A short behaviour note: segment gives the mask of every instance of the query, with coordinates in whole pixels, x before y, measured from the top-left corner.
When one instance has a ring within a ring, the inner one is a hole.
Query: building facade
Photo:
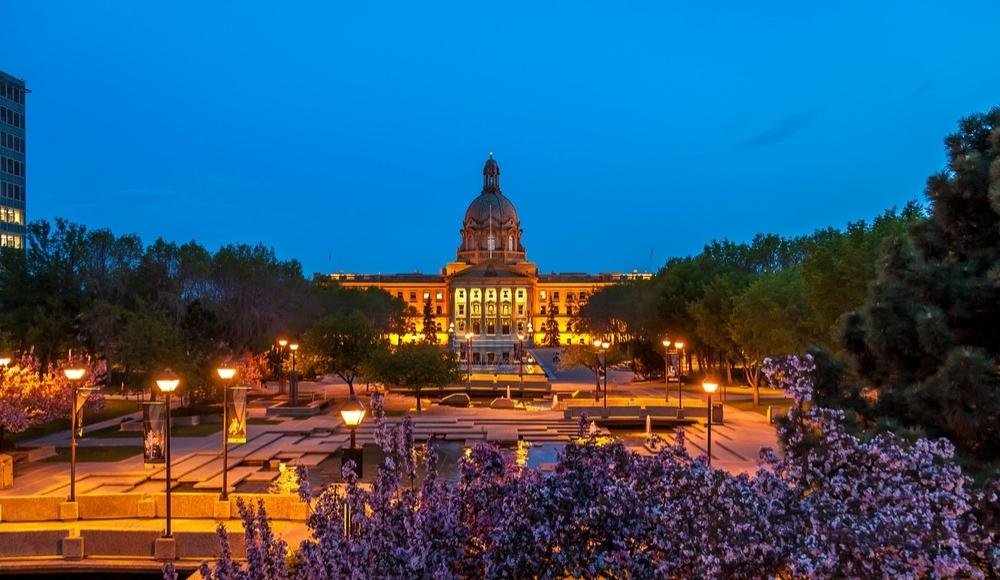
[[[0,71],[0,247],[24,248],[26,215],[26,135],[25,107],[27,90],[23,81]]]
[[[639,278],[649,278],[650,274],[540,274],[536,265],[528,260],[522,241],[523,230],[515,207],[500,189],[500,166],[491,155],[483,168],[483,188],[466,209],[460,232],[461,239],[455,260],[446,264],[439,274],[360,275],[339,273],[329,275],[329,279],[345,287],[358,288],[377,287],[404,301],[408,308],[410,333],[391,338],[398,343],[422,340],[425,305],[431,308],[439,343],[447,343],[458,351],[463,362],[470,356],[474,365],[501,366],[516,361],[522,341],[526,346],[545,344],[547,326],[554,321],[559,344],[590,344],[592,339],[576,323],[577,314],[592,293],[603,287]]]

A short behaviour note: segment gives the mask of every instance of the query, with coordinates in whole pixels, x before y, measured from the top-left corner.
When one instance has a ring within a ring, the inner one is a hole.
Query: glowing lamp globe
[[[221,380],[231,380],[235,376],[237,372],[236,368],[228,364],[224,364],[216,369],[217,374]]]
[[[288,345],[288,341],[284,339],[279,339],[278,341],[278,345],[282,348],[283,348]]]
[[[522,332],[518,332],[517,335],[519,341],[523,341],[525,337],[525,334]]]
[[[474,334],[470,331],[466,333],[465,337],[467,340],[471,340],[474,336]]]
[[[602,341],[596,338],[593,342],[594,347],[598,348],[602,347],[601,346]]]
[[[682,342],[675,342],[674,345],[677,349],[683,349],[684,347],[684,343]]]
[[[702,386],[704,390],[707,394],[715,393],[718,387],[718,384],[713,382],[704,382]]]
[[[606,350],[609,349],[610,345],[611,344],[607,341],[603,341],[600,345],[602,349]]]
[[[295,350],[296,352],[299,348],[299,345],[296,343],[292,343],[290,344],[289,345],[289,349],[294,352]]]
[[[671,343],[670,339],[666,338],[662,341],[662,345],[667,348],[669,348],[671,344]]]
[[[168,368],[163,371],[156,379],[156,384],[160,391],[164,393],[171,393],[175,391],[179,385],[180,379],[178,375]]]
[[[63,371],[66,378],[72,381],[78,381],[82,379],[86,371],[83,367],[72,366],[67,368]]]
[[[0,357],[0,367],[7,367],[11,362],[11,358],[9,357],[3,356],[5,357]]]
[[[343,420],[346,425],[351,428],[357,427],[362,421],[366,413],[365,407],[357,398],[352,396],[340,411]]]

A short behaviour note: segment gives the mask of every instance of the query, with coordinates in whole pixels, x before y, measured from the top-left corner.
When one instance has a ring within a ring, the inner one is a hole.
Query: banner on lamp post
[[[83,411],[85,405],[90,395],[95,389],[90,387],[76,389],[74,392],[74,412],[76,415],[77,437],[82,437],[84,433],[83,428],[83,420],[84,416]]]
[[[165,463],[166,418],[165,414],[166,408],[163,401],[142,402],[143,418],[143,458],[145,467]]]
[[[225,427],[227,443],[232,444],[244,444],[247,440],[247,403],[248,387],[235,387],[230,390],[230,396],[228,400],[226,412],[228,423]]]

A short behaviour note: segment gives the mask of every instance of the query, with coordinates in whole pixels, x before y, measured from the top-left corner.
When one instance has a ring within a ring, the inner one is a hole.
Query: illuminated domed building
[[[514,205],[501,191],[499,165],[491,155],[484,165],[482,191],[469,204],[462,223],[460,243],[455,261],[448,263],[438,275],[414,274],[379,275],[333,274],[329,278],[345,287],[378,287],[405,301],[410,310],[411,334],[391,337],[395,343],[421,340],[424,305],[429,302],[434,313],[440,343],[448,342],[465,362],[470,349],[473,365],[495,366],[515,361],[520,333],[528,344],[542,344],[545,326],[554,315],[559,334],[559,344],[590,344],[592,338],[576,331],[574,320],[581,306],[596,289],[638,278],[648,278],[650,274],[561,274],[539,275],[536,264],[527,261],[520,220]]]

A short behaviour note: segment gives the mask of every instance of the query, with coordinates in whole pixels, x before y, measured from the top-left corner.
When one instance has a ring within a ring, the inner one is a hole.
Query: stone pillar
[[[0,490],[7,489],[13,486],[13,456],[5,454],[0,454]]]

